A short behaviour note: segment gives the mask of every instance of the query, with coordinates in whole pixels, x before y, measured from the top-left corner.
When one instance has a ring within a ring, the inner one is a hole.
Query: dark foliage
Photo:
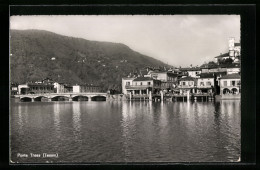
[[[128,75],[131,72],[136,72],[140,69],[148,66],[152,67],[167,66],[165,63],[147,56],[141,54],[132,50],[124,44],[117,43],[90,41],[79,38],[75,38],[59,35],[51,32],[39,30],[27,30],[23,31],[19,30],[11,30],[10,35],[10,64],[11,80],[12,82],[23,83],[30,81],[43,80],[46,76],[56,81],[72,84],[81,83],[96,84],[101,86],[103,90],[113,89],[117,91],[121,91],[121,78]]]

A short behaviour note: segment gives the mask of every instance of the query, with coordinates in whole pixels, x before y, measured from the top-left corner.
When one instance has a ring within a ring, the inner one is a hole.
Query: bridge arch
[[[231,92],[228,88],[224,88],[223,90],[223,94],[226,94]]]
[[[106,101],[106,96],[102,95],[96,95],[98,96],[93,96],[91,97],[91,101]]]
[[[69,99],[69,97],[65,96],[53,96],[52,98],[51,96],[51,101],[68,101]]]
[[[89,97],[88,96],[80,95],[76,95],[78,96],[74,96],[72,97],[72,101],[88,101],[89,99]]]
[[[34,101],[48,101],[48,98],[45,96],[36,96],[34,99]]]
[[[30,97],[23,97],[19,99],[21,100],[19,101],[24,102],[32,102],[33,99]]]

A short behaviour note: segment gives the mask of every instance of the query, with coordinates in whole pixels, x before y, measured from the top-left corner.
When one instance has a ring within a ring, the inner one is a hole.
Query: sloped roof
[[[240,68],[240,64],[233,64],[233,63],[230,65],[225,66],[228,68]]]
[[[190,76],[182,78],[178,81],[195,81],[196,79],[192,77],[188,77]]]
[[[202,73],[198,76],[200,76],[200,78],[214,78],[214,73]]]
[[[149,77],[138,77],[132,81],[146,81],[153,80],[153,78]]]
[[[220,78],[221,79],[239,79],[242,77],[238,74],[236,73],[234,74],[228,74]]]
[[[202,69],[198,67],[193,67],[191,68],[181,68],[178,70],[183,71],[200,71]]]
[[[227,53],[225,53],[215,57],[215,58],[219,58],[228,57],[229,55],[228,51]]]
[[[141,75],[144,76],[142,75],[147,75],[148,73],[147,69],[141,69],[140,72]]]
[[[225,75],[228,73],[226,72],[215,72],[213,73],[217,76],[218,76],[222,75],[220,76]]]

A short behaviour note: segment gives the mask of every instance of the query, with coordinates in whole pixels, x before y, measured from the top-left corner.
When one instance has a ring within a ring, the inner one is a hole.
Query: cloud
[[[93,15],[87,16],[12,16],[10,22],[11,29],[38,29],[51,31],[59,34],[76,37],[84,38],[90,40],[115,42],[124,43],[134,50],[173,65],[189,66],[190,64],[197,65],[201,65],[204,59],[214,59],[214,57],[220,53],[226,52],[228,40],[229,37],[236,37],[237,41],[240,39],[240,15],[133,15],[120,15],[122,16],[108,15],[101,16]]]

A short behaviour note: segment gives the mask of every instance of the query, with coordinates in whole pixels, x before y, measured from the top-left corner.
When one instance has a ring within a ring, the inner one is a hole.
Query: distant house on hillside
[[[197,67],[193,67],[189,68],[180,68],[179,70],[183,73],[185,74],[186,72],[187,76],[191,77],[198,78],[198,76],[201,72],[201,68]]]
[[[239,63],[240,61],[241,50],[241,46],[240,42],[235,42],[235,38],[234,37],[230,37],[232,38],[229,38],[228,43],[229,51],[227,53],[221,54],[220,55],[215,57],[215,62],[217,63],[221,63],[219,62],[229,58],[233,60],[235,63]]]
[[[238,73],[239,75],[240,71],[240,64],[233,64],[229,66],[227,66],[227,74],[233,74]]]

